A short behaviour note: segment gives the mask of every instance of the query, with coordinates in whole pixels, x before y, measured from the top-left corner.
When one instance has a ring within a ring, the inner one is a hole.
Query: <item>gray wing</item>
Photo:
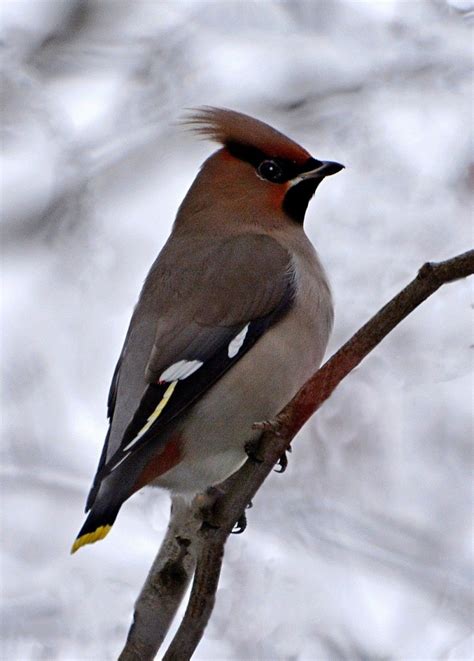
[[[109,395],[110,427],[93,488],[95,494],[102,479],[119,466],[127,465],[128,459],[151,441],[155,442],[165,428],[200,397],[253,346],[262,334],[288,311],[293,301],[295,287],[290,254],[277,242],[268,236],[254,234],[232,237],[213,245],[212,240],[199,238],[193,243],[171,238],[150,271],[135,310]]]

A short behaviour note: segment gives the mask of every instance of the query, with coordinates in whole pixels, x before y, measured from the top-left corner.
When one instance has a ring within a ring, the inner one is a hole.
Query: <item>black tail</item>
[[[110,504],[105,507],[100,507],[98,503],[93,507],[72,546],[71,553],[75,553],[82,546],[93,543],[102,539],[108,534],[117,516],[123,501],[122,502]]]

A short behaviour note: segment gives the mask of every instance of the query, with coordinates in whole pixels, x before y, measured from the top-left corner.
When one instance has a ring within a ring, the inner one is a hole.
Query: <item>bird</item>
[[[70,552],[107,536],[124,501],[145,486],[155,486],[189,498],[226,479],[246,461],[248,443],[257,441],[262,432],[254,423],[273,418],[321,364],[333,324],[333,303],[327,276],[316,252],[304,230],[303,222],[309,201],[324,178],[345,168],[341,163],[316,159],[296,142],[264,122],[235,110],[206,106],[193,110],[185,121],[197,134],[218,144],[218,149],[204,162],[178,210],[170,235],[145,279],[111,383],[107,405],[109,426],[85,510],[88,515]]]

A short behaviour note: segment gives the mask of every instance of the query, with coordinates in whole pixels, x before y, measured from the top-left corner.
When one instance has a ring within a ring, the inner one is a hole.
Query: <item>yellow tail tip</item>
[[[105,538],[109,532],[112,526],[110,525],[104,525],[99,527],[94,531],[90,533],[87,533],[77,538],[74,542],[71,549],[71,554],[73,554],[80,548],[85,545],[90,544]]]

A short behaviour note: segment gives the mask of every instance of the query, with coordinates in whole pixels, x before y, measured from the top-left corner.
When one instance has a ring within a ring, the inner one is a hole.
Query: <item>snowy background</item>
[[[185,108],[202,104],[225,106],[253,114],[297,139],[316,156],[343,162],[348,169],[323,184],[309,208],[306,227],[328,270],[337,302],[332,351],[413,276],[424,261],[448,258],[471,247],[471,202],[468,194],[474,178],[471,148],[473,2],[436,0],[154,1],[4,1],[0,10],[3,48],[2,267],[3,458],[1,504],[2,660],[114,660],[124,640],[135,600],[163,534],[168,516],[168,495],[144,490],[125,505],[109,538],[70,557],[69,548],[83,520],[82,509],[106,430],[105,404],[109,383],[141,282],[168,233],[178,205],[202,161],[214,147],[181,130],[176,123]],[[446,287],[401,325],[343,384],[295,442],[287,474],[271,477],[255,500],[246,534],[229,541],[215,612],[195,658],[199,660],[472,659],[472,463],[470,282],[464,281]]]

